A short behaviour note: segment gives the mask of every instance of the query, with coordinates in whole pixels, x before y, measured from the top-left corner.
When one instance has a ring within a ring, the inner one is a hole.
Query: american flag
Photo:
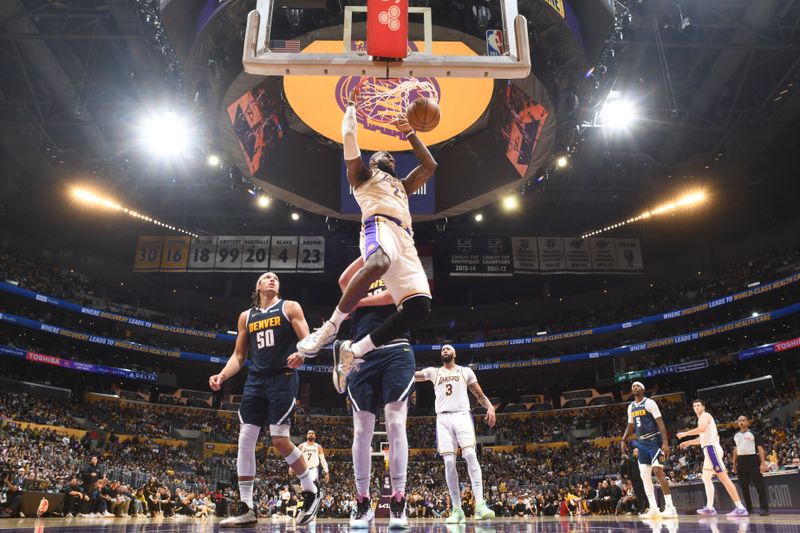
[[[301,40],[270,40],[270,52],[287,53],[300,53]]]

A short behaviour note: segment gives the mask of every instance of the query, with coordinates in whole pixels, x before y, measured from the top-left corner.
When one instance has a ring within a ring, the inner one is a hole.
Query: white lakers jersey
[[[698,427],[705,421],[707,421],[706,429],[699,435],[700,441],[700,445],[704,447],[710,445],[719,445],[719,437],[715,422],[712,416],[708,413],[704,411],[698,419]]]
[[[317,468],[320,464],[320,445],[314,443],[309,445],[307,441],[303,441],[298,447],[303,455],[307,468]]]
[[[409,208],[408,198],[401,180],[385,172],[378,170],[374,170],[371,178],[354,190],[354,196],[362,212],[362,221],[376,214],[380,214],[392,217],[399,220],[410,228],[412,223]]]
[[[423,372],[426,379],[433,382],[436,397],[435,404],[435,410],[437,414],[445,413],[464,412],[470,412],[470,403],[468,395],[468,386],[478,381],[472,369],[456,365],[452,370],[442,367],[437,368],[431,367],[425,368]]]

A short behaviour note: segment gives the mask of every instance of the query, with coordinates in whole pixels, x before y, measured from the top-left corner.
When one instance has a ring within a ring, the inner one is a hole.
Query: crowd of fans
[[[151,440],[164,432],[157,430],[162,422],[142,415],[152,406],[110,400],[80,404],[22,394],[1,393],[0,404],[0,472],[7,472],[6,498],[0,512],[9,515],[19,512],[19,498],[14,495],[27,490],[67,493],[65,512],[81,515],[130,516],[182,515],[199,516],[228,513],[236,503],[235,478],[235,453],[203,459],[191,453],[187,447],[171,447]],[[541,441],[535,433],[550,424],[569,426],[568,419],[586,422],[608,420],[610,434],[619,436],[625,425],[624,405],[581,409],[574,415],[500,416],[498,435],[515,434],[514,445],[496,452],[487,447],[482,454],[486,498],[500,516],[583,513],[606,514],[636,512],[639,508],[628,477],[639,470],[630,467],[631,458],[622,457],[617,442],[576,441],[555,443],[558,432],[553,432],[552,440]],[[724,402],[714,402],[713,413],[724,429],[724,423],[745,412],[761,422],[771,469],[800,467],[800,417],[774,421],[768,416],[776,409],[798,399],[797,391],[780,393],[759,391],[726,395]],[[409,515],[413,517],[446,517],[449,505],[442,460],[431,453],[415,455],[409,465],[408,488]],[[294,514],[297,507],[296,482],[282,459],[263,447],[258,453],[259,479],[255,489],[259,512],[266,516]],[[320,512],[320,517],[346,517],[354,505],[353,477],[349,451],[328,452],[331,476]],[[295,419],[295,434],[314,428],[326,449],[350,448],[350,419],[319,418],[301,415]],[[698,477],[703,459],[696,448],[680,451],[672,441],[673,453],[664,467],[673,483]],[[107,424],[78,438],[65,433],[22,429],[17,422],[33,422],[68,428],[76,427],[77,418],[88,419],[113,412],[115,425]],[[693,424],[689,404],[661,402],[662,413],[672,431]],[[174,421],[190,421],[202,410],[165,410]],[[433,426],[430,418],[410,419],[409,431],[414,449],[418,427]],[[383,474],[382,458],[374,460],[372,488],[380,488]],[[466,481],[462,497],[467,513],[475,504]],[[125,426],[138,436],[124,441],[113,430]],[[459,460],[460,480],[469,480],[464,464]],[[429,449],[434,441],[427,440],[422,446]],[[100,458],[93,467],[92,456]]]

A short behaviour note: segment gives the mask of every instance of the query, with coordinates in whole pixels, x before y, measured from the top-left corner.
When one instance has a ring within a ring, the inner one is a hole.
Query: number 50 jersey
[[[252,308],[249,313],[247,323],[250,362],[249,375],[273,375],[277,371],[287,368],[287,359],[295,350],[295,346],[298,340],[290,321],[286,316],[283,310],[285,300],[281,299],[267,309]]]

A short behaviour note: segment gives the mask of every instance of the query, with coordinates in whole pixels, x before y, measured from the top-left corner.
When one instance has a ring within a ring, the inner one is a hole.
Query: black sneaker
[[[403,497],[399,500],[392,496],[390,500],[390,512],[389,529],[405,529],[409,528],[406,512],[406,499]]]
[[[257,524],[258,520],[253,510],[244,502],[239,502],[239,514],[222,520],[219,524],[220,528],[247,527]]]
[[[324,495],[318,483],[315,481],[317,492],[303,491],[301,495],[303,499],[303,506],[295,522],[300,525],[304,525],[314,520]]]
[[[351,529],[367,529],[370,527],[370,523],[374,518],[374,512],[371,506],[370,498],[364,498],[360,500],[356,500],[356,507],[352,510],[349,524]]]

